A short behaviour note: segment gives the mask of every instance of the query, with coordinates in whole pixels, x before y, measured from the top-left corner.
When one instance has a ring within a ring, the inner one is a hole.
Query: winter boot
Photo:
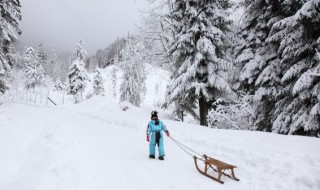
[[[149,155],[149,158],[154,159],[155,159],[155,156],[153,155]]]
[[[159,160],[164,160],[164,157],[163,156],[159,156]]]

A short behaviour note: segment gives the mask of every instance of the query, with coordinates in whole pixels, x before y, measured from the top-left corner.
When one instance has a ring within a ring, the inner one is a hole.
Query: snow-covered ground
[[[160,114],[174,138],[197,151],[239,166],[234,172],[241,181],[237,182],[223,176],[224,186],[198,173],[194,165],[193,159],[169,139],[165,137],[165,144],[166,156],[164,161],[148,159],[148,144],[145,139],[145,132],[150,115],[149,110],[132,107],[126,111],[122,111],[118,103],[108,97],[94,97],[78,105],[43,106],[19,103],[5,103],[0,106],[0,190],[74,190],[127,189],[145,190],[149,189],[158,190],[175,189],[192,190],[196,189],[247,190],[320,190],[320,139],[296,136],[286,136],[268,133],[245,131],[219,130],[173,121],[164,113]]]
[[[170,112],[159,109],[159,105],[164,101],[164,95],[169,76],[167,72],[147,66],[147,94],[141,108],[132,107],[126,111],[122,111],[119,101],[119,89],[121,81],[121,71],[117,71],[117,98],[113,98],[112,81],[112,66],[102,71],[105,83],[106,97],[94,97],[74,106],[72,102],[72,97],[58,92],[50,91],[49,96],[59,105],[55,106],[45,100],[45,96],[38,92],[33,94],[12,92],[13,96],[8,94],[0,99],[0,133],[0,190],[70,190],[133,189],[142,190],[146,189],[160,190],[173,189],[192,190],[196,189],[255,190],[320,190],[320,139],[296,136],[286,136],[268,133],[245,131],[219,130],[175,121]],[[150,118],[150,112],[154,109],[160,110],[160,117],[170,130],[172,137],[200,153],[205,154],[238,166],[235,171],[240,183],[223,176],[224,186],[202,175],[196,170],[192,157],[184,152],[170,139],[165,137],[165,146],[166,154],[165,161],[148,159],[148,144],[145,136],[147,124]]]

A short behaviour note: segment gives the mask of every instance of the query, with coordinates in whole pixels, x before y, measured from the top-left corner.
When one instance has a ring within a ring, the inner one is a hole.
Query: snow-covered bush
[[[214,102],[213,105],[213,109],[210,110],[208,117],[208,122],[211,128],[212,127],[228,129],[248,130],[252,129],[254,118],[254,110],[252,107],[253,97],[248,95],[242,94],[240,97],[238,101],[227,101],[223,99],[219,99]]]
[[[54,87],[56,91],[60,91],[64,90],[65,86],[63,85],[59,79],[58,79],[55,84]]]

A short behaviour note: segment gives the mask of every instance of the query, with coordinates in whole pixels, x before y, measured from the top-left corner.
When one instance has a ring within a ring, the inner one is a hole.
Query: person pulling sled
[[[158,115],[157,111],[152,111],[151,114],[151,121],[149,122],[148,127],[146,132],[147,138],[148,143],[149,141],[149,158],[154,159],[155,157],[155,149],[156,145],[158,146],[159,156],[159,160],[164,160],[165,153],[164,150],[164,146],[163,142],[164,140],[162,132],[163,131],[165,132],[167,136],[170,136],[169,132],[166,128],[166,127],[163,123],[163,122],[158,119]],[[151,134],[151,138],[150,140],[150,136]]]

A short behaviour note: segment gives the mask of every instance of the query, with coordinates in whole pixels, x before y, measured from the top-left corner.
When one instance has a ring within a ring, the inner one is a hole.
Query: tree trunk
[[[209,107],[208,108],[208,103],[204,97],[202,95],[199,99],[199,107],[200,115],[199,113],[200,117],[200,125],[204,126],[208,126],[207,119]]]
[[[183,123],[184,121],[184,113],[185,112],[181,111],[181,117]]]

